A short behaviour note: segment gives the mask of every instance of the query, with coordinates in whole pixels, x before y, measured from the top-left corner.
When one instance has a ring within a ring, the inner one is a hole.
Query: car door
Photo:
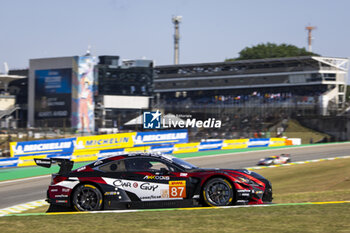
[[[125,179],[132,183],[132,190],[138,197],[142,201],[161,201],[180,200],[187,197],[186,185],[187,181],[187,177],[178,178],[179,169],[167,162],[155,157],[146,156],[144,157],[140,157],[130,158],[125,160],[126,170],[127,170]]]
[[[186,199],[188,196],[187,192],[187,188],[188,180],[187,173],[182,172],[179,168],[168,162],[158,158],[154,158],[150,157],[152,158],[148,158],[149,163],[153,165],[144,172],[148,174],[143,177],[143,181],[147,181],[149,182],[156,183],[160,188],[160,196],[161,196],[160,200],[164,201],[168,201]]]
[[[156,201],[160,201],[166,198],[166,193],[164,190],[168,189],[168,183],[170,179],[169,175],[159,175],[160,169],[149,169],[140,165],[145,164],[150,164],[149,168],[157,162],[144,157],[128,157],[122,159],[110,162],[99,167],[99,170],[103,172],[103,176],[102,179],[111,187],[115,190],[117,194],[115,198],[122,197],[118,200],[113,200],[120,202]]]

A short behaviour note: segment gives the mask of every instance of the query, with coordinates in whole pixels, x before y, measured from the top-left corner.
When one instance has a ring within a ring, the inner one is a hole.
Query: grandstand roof
[[[189,67],[198,65],[203,66],[213,66],[225,64],[226,65],[239,65],[263,63],[269,63],[267,64],[276,63],[288,63],[297,61],[300,62],[308,61],[312,60],[317,61],[329,59],[336,60],[346,61],[349,59],[345,58],[332,57],[310,56],[302,56],[298,57],[293,57],[273,58],[257,59],[241,60],[222,62],[200,63],[183,64],[173,65],[169,65],[157,66],[157,68],[161,68],[162,69],[166,68],[183,67]]]
[[[187,64],[160,66],[156,67],[154,80],[156,92],[191,91],[192,90],[210,90],[248,88],[269,87],[312,85],[345,84],[349,63],[349,59],[343,58],[312,56],[303,56],[301,57],[271,58],[263,59],[241,60],[229,62],[200,63],[194,64]]]
[[[0,74],[0,89],[5,89],[3,90],[7,91],[8,85],[11,81],[20,79],[25,78],[27,77],[25,76],[16,75]]]

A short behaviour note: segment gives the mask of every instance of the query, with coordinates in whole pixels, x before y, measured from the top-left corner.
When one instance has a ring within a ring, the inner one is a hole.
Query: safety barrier
[[[35,166],[34,158],[49,158],[56,157],[67,158],[77,162],[82,162],[93,161],[105,157],[125,153],[150,152],[160,152],[168,154],[175,154],[214,150],[239,149],[257,147],[271,147],[291,145],[296,141],[283,138],[265,138],[221,140],[215,140],[191,143],[188,143],[188,134],[187,130],[168,130],[170,131],[146,132],[138,132],[114,134],[106,135],[90,136],[62,139],[57,139],[21,142],[13,142],[10,144],[11,148],[11,158],[4,159],[0,159],[0,168],[12,167]]]

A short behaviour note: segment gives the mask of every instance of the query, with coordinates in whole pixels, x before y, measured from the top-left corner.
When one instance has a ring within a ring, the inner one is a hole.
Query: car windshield
[[[167,160],[171,160],[174,163],[186,169],[194,169],[198,168],[198,167],[181,159],[175,157],[170,155],[164,155],[163,153],[162,157]]]

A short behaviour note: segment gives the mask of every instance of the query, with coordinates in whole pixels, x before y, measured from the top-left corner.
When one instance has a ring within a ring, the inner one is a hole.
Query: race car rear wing
[[[39,166],[50,168],[52,164],[58,163],[57,164],[59,165],[60,169],[58,173],[59,175],[68,173],[72,170],[74,163],[75,162],[68,159],[58,158],[50,158],[48,159],[34,159],[35,163]]]

